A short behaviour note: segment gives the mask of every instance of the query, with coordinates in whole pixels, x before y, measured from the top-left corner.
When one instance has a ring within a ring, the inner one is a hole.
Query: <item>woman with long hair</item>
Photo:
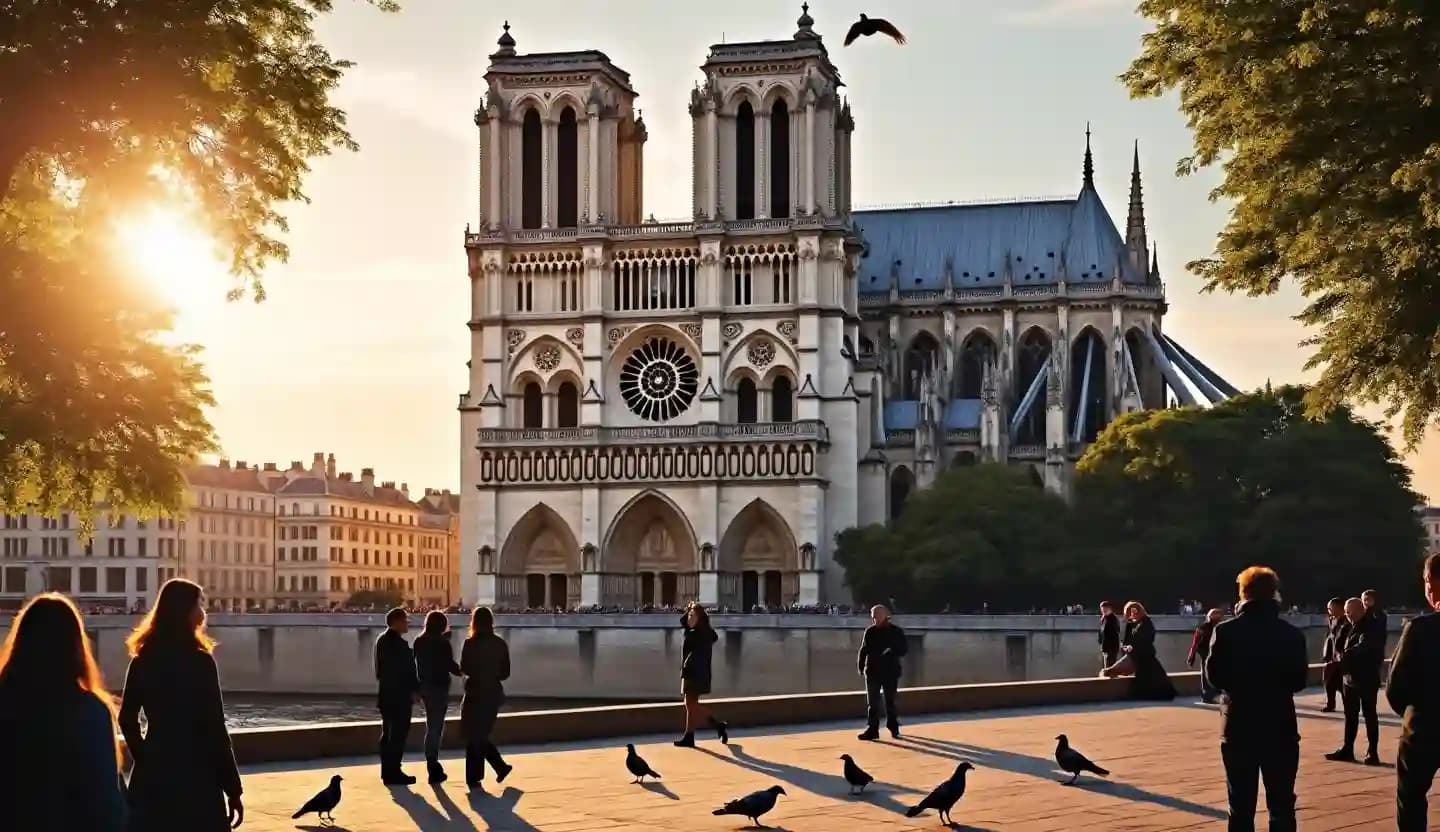
[[[696,726],[707,723],[714,727],[722,743],[728,743],[728,724],[714,717],[707,706],[700,701],[701,695],[708,695],[711,690],[712,647],[719,638],[710,624],[707,611],[700,604],[693,602],[688,605],[680,623],[684,631],[682,647],[681,687],[685,716],[685,734],[673,744],[680,747],[694,747],[694,731]]]
[[[505,700],[503,683],[510,675],[509,647],[494,631],[494,613],[487,607],[477,606],[472,613],[468,636],[463,644],[460,665],[465,677],[465,692],[462,704],[462,730],[466,739],[466,784],[475,789],[483,779],[487,760],[495,770],[497,782],[503,782],[512,770],[490,738],[501,706]]]
[[[205,632],[204,594],[200,586],[185,579],[171,579],[162,586],[156,603],[127,639],[131,656],[118,720],[134,762],[130,784],[130,832],[217,831],[236,827],[243,821],[242,786],[224,719],[224,707],[212,640]],[[148,726],[142,735],[139,715],[143,712]]]
[[[0,809],[8,829],[60,829],[78,832],[124,832],[126,816],[112,698],[105,688],[77,607],[64,595],[49,593],[33,597],[15,617],[0,653],[0,756],[5,774],[0,775]]]
[[[460,666],[455,662],[450,639],[451,633],[447,616],[439,610],[432,610],[425,616],[423,633],[414,640],[413,649],[421,696],[426,716],[426,729],[424,747],[430,784],[441,784],[448,778],[439,762],[439,753],[444,727],[444,722],[448,706],[451,676],[461,676]]]
[[[1124,616],[1127,622],[1122,642],[1122,658],[1104,672],[1108,676],[1133,676],[1131,696],[1138,699],[1169,700],[1175,698],[1176,692],[1163,667],[1159,661],[1155,645],[1156,630],[1143,604],[1133,600],[1124,605]]]

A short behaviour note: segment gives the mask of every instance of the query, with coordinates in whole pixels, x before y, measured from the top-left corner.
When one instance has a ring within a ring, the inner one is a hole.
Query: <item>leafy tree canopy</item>
[[[259,272],[267,261],[284,257],[282,203],[304,199],[301,183],[310,158],[354,145],[330,96],[348,63],[332,57],[315,39],[313,20],[332,8],[327,0],[20,0],[0,8],[0,299],[0,512],[74,510],[87,524],[96,498],[142,513],[178,507],[183,487],[180,466],[214,446],[203,408],[212,401],[194,349],[162,343],[170,315],[136,289],[116,260],[115,221],[153,202],[181,205],[216,238],[238,280],[234,293],[264,297]],[[375,6],[394,8],[393,0],[370,0]]]
[[[1310,301],[1299,318],[1316,329],[1309,366],[1324,368],[1306,403],[1316,415],[1345,400],[1386,403],[1390,416],[1401,414],[1406,441],[1415,443],[1440,409],[1440,299],[1434,289],[1440,279],[1440,73],[1440,6],[1428,0],[1267,0],[1263,2],[1214,2],[1210,0],[1141,0],[1138,10],[1157,25],[1122,79],[1137,97],[1175,91],[1194,134],[1195,154],[1179,162],[1181,174],[1223,161],[1224,177],[1213,196],[1233,201],[1229,223],[1219,237],[1215,257],[1188,264],[1211,288],[1260,295],[1275,292],[1285,278],[1293,277]]]

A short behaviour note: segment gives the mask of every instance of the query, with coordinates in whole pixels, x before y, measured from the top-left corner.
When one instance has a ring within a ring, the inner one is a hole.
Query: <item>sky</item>
[[[227,458],[284,465],[322,451],[336,455],[341,471],[375,467],[377,479],[407,482],[411,488],[459,488],[458,396],[466,387],[468,288],[462,233],[477,214],[477,137],[472,114],[484,91],[483,73],[507,18],[520,53],[597,48],[630,73],[647,126],[644,211],[660,218],[684,218],[689,209],[691,141],[687,99],[711,43],[787,38],[793,34],[800,3],[736,0],[710,5],[657,0],[617,0],[589,6],[558,0],[404,0],[400,14],[384,14],[359,1],[341,2],[316,28],[333,55],[355,61],[335,96],[361,149],[315,160],[305,186],[310,202],[289,207],[291,259],[265,271],[266,302],[225,303],[220,275],[192,282],[182,302],[177,336],[201,345],[218,404],[211,416]],[[1177,179],[1174,165],[1191,150],[1190,136],[1174,97],[1134,101],[1116,79],[1136,53],[1148,25],[1133,12],[1134,0],[892,0],[863,3],[814,0],[810,12],[843,78],[855,118],[853,200],[857,207],[899,202],[1072,195],[1079,189],[1086,122],[1093,131],[1097,186],[1113,218],[1124,221],[1133,142],[1139,141],[1150,240],[1157,243],[1169,302],[1165,330],[1241,389],[1304,379],[1303,328],[1292,319],[1303,303],[1293,286],[1264,299],[1205,294],[1183,263],[1210,254],[1227,206],[1209,201],[1217,171]],[[843,33],[861,11],[890,20],[909,36],[906,47],[873,37],[842,49]],[[1410,458],[1419,491],[1440,497],[1440,444],[1431,439]]]

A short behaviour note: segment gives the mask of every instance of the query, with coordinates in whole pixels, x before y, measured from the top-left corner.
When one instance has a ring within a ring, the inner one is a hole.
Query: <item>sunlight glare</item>
[[[196,225],[174,210],[156,207],[117,224],[117,243],[122,257],[155,296],[182,316],[223,301],[227,285],[227,268],[219,258],[212,238]]]

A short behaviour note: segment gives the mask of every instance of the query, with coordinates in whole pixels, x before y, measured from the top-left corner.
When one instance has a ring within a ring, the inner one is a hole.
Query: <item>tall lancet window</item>
[[[740,105],[735,120],[735,189],[736,219],[753,219],[755,215],[755,135],[754,110],[747,100]]]
[[[542,224],[542,183],[543,179],[542,126],[539,112],[533,107],[528,109],[523,119],[521,134],[521,179],[522,189],[521,226],[528,229],[540,228]]]
[[[558,174],[557,179],[557,227],[569,228],[578,226],[578,147],[576,114],[573,108],[567,106],[562,112],[559,121],[557,133]]]
[[[770,177],[769,189],[771,204],[770,216],[777,218],[790,217],[790,167],[789,116],[788,107],[783,99],[777,99],[772,108],[770,122],[770,145],[769,149]]]

